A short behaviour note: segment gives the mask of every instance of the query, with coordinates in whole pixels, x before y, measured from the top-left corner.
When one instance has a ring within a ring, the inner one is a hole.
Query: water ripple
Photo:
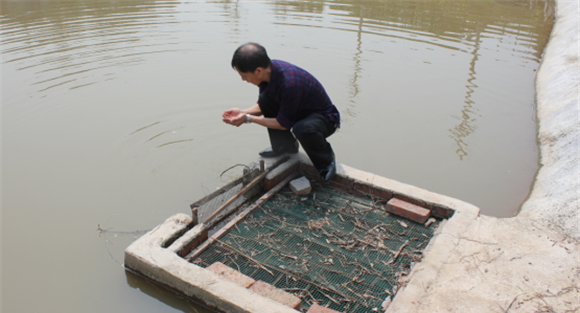
[[[39,85],[38,93],[57,87],[66,86],[71,89],[93,85],[98,82],[113,79],[105,76],[112,74],[98,71],[107,68],[119,68],[125,66],[132,66],[146,62],[149,55],[184,51],[175,45],[179,44],[171,31],[163,32],[159,28],[170,29],[176,22],[174,18],[175,2],[150,2],[143,5],[130,6],[128,1],[125,6],[113,3],[80,2],[76,5],[69,3],[65,6],[54,4],[40,5],[44,11],[42,16],[32,13],[17,14],[18,5],[13,3],[15,12],[9,11],[1,20],[3,26],[1,30],[3,64],[14,64],[19,71],[28,70],[34,71],[35,81],[30,85]]]

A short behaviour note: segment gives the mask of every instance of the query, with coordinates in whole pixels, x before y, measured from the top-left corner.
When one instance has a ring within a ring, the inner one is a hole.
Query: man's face
[[[256,85],[256,86],[260,84],[263,80],[262,74],[263,72],[263,68],[259,67],[253,72],[248,72],[244,73],[240,71],[236,68],[236,69],[243,81]]]

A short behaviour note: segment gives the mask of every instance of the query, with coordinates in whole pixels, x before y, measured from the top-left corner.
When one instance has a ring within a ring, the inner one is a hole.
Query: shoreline
[[[580,89],[579,45],[580,27],[580,6],[577,0],[555,0],[555,22],[536,77],[536,95],[540,165],[532,184],[530,194],[521,206],[517,215],[510,218],[499,218],[478,214],[476,218],[463,221],[461,230],[454,232],[444,230],[435,240],[433,247],[413,270],[413,278],[388,308],[387,313],[480,312],[575,312],[580,310],[580,212],[579,204],[580,186],[580,111],[579,107]]]
[[[579,7],[578,1],[556,0],[555,23],[536,78],[536,87],[538,130],[538,142],[540,154],[540,167],[537,173],[529,196],[521,206],[517,216],[530,218],[568,238],[580,242],[580,220],[579,205],[580,183],[580,159],[579,140],[580,136],[579,109]]]

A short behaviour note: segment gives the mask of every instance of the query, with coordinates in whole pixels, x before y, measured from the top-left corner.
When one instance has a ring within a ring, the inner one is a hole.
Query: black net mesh
[[[238,178],[232,181],[225,186],[219,189],[203,199],[191,205],[192,207],[196,207],[199,221],[200,222],[208,223],[208,218],[219,208],[234,196],[254,179],[263,172],[256,170],[252,170],[242,175]],[[241,197],[231,206],[233,207],[244,201],[246,199]],[[256,190],[248,190],[249,196],[254,195]],[[260,186],[256,187],[260,189]]]
[[[386,297],[394,294],[409,272],[412,263],[421,260],[422,251],[432,236],[438,222],[429,227],[386,213],[383,206],[385,202],[362,196],[356,196],[328,187],[314,186],[313,192],[307,196],[295,196],[287,187],[232,228],[217,242],[192,261],[204,268],[218,261],[256,280],[261,280],[300,297],[304,311],[315,302],[341,312],[373,312],[372,308],[379,308]]]

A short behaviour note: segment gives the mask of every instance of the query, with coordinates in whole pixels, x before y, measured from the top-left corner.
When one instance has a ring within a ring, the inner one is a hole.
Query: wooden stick
[[[238,198],[238,197],[249,189],[253,187],[258,183],[263,180],[268,173],[275,168],[281,164],[288,160],[288,157],[284,157],[278,161],[253,180],[247,185],[239,191],[232,197],[228,200],[208,217],[204,222],[208,222],[208,223]],[[207,225],[210,227],[213,225],[209,224]]]
[[[388,265],[394,263],[401,253],[404,248],[409,244],[409,243],[408,239],[399,249],[389,262],[385,265]]]
[[[243,176],[229,183],[215,191],[207,195],[193,203],[189,206],[193,209],[195,207],[199,207],[210,200],[214,198],[225,191],[230,189],[234,186],[237,185],[243,181],[244,177]]]
[[[268,272],[270,275],[275,276],[273,272],[268,269],[259,261],[250,256],[243,252],[226,243],[224,243],[222,242],[221,244],[236,252],[252,261],[253,262],[259,267]]]
[[[192,226],[199,224],[199,220],[198,207],[193,207],[192,210]]]
[[[263,195],[255,202],[243,211],[231,221],[218,231],[211,237],[199,246],[193,251],[185,257],[186,260],[191,261],[195,258],[227,232],[227,231],[255,209],[260,206],[277,192],[289,182],[298,175],[295,171],[273,188]]]

